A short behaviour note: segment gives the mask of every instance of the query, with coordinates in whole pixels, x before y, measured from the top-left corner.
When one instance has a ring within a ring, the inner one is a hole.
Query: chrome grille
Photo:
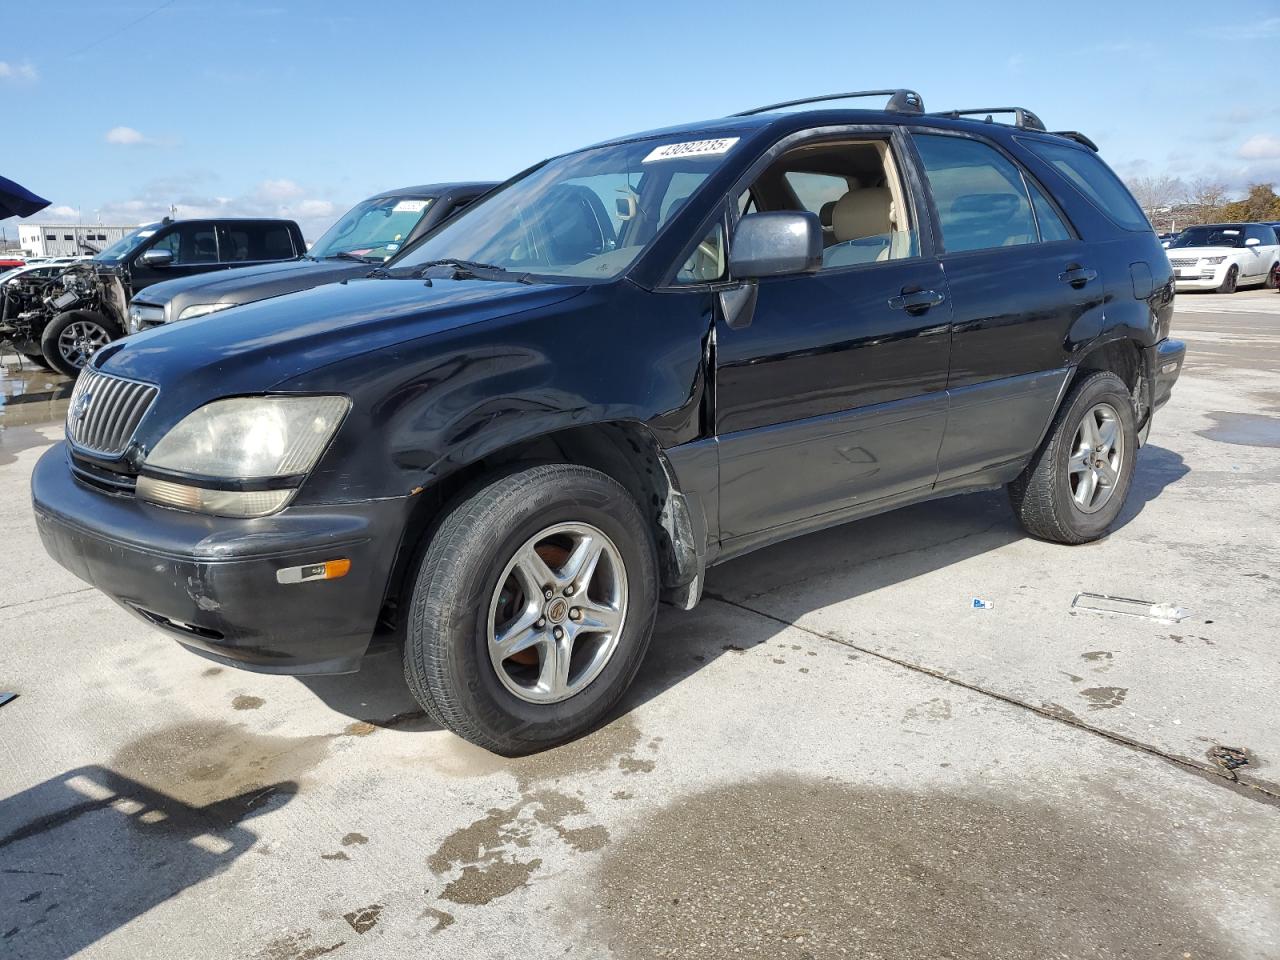
[[[1198,263],[1197,258],[1169,258],[1169,261],[1172,266],[1176,268],[1182,268],[1195,266]]]
[[[154,385],[104,374],[86,367],[81,372],[71,396],[66,425],[67,438],[76,448],[99,455],[116,456],[123,452],[159,391]]]

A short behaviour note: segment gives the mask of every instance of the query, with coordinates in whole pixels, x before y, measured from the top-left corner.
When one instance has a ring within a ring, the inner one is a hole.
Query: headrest
[[[891,194],[887,187],[869,187],[850,191],[838,200],[832,214],[832,221],[836,242],[842,242],[892,232],[891,215]]]

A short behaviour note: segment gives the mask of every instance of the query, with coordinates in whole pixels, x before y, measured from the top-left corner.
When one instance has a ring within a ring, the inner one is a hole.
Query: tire
[[[1070,392],[1059,409],[1044,443],[1023,472],[1008,488],[1011,503],[1023,528],[1035,538],[1065,544],[1082,544],[1103,536],[1124,505],[1131,483],[1135,464],[1137,430],[1133,400],[1124,382],[1113,372],[1099,371],[1086,374]],[[1093,452],[1093,459],[1106,458],[1108,468],[1116,477],[1111,483],[1099,482],[1095,493],[1084,506],[1080,501],[1088,494],[1087,475],[1104,476],[1107,471],[1096,470],[1078,460],[1087,415],[1093,419],[1095,430],[1105,432],[1109,412],[1119,434],[1105,453]]]
[[[1280,287],[1280,261],[1272,266],[1267,276],[1265,283],[1265,288],[1274,290]]]
[[[1238,271],[1237,267],[1233,265],[1229,269],[1226,274],[1223,281],[1216,290],[1217,293],[1230,294],[1236,292],[1238,281]]]
[[[100,313],[83,310],[71,310],[56,316],[45,328],[41,336],[41,348],[47,363],[53,370],[74,378],[87,363],[93,352],[122,335],[116,324]],[[76,337],[77,332],[84,334]]]
[[[435,721],[475,744],[505,756],[528,754],[570,740],[591,729],[614,707],[630,685],[647,650],[656,615],[658,596],[657,557],[650,525],[626,489],[607,475],[575,464],[535,465],[492,478],[458,497],[445,510],[421,557],[413,591],[404,652],[406,681],[417,700]],[[558,578],[552,600],[523,585],[532,581],[523,559],[535,553],[553,577],[568,567],[580,542],[572,538],[587,535],[605,548],[588,579],[585,604],[598,605],[602,582],[623,612],[620,630],[596,633],[583,599],[583,590],[567,592]],[[541,619],[519,635],[544,638],[501,661],[489,636],[501,638],[507,608],[514,610],[513,620],[539,615]],[[579,621],[567,641],[573,649],[563,678],[544,686],[553,631],[568,629],[576,612]],[[539,541],[546,531],[562,531]]]

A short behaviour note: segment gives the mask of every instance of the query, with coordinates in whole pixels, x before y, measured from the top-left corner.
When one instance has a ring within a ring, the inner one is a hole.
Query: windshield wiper
[[[426,262],[418,266],[416,277],[424,278],[428,270],[435,267],[446,266],[454,268],[453,279],[499,279],[528,284],[536,282],[526,273],[515,273],[497,265],[455,258],[445,258]],[[502,274],[502,277],[484,277],[478,271]]]
[[[358,255],[349,251],[339,251],[339,252],[326,255],[325,259],[339,259],[348,260],[361,263],[371,263],[376,261],[366,257]]]

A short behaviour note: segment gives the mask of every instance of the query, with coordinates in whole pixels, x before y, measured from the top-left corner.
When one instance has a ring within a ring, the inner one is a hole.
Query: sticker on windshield
[[[424,200],[401,200],[394,205],[393,212],[400,213],[400,212],[415,213],[421,212],[426,208],[428,201]]]
[[[727,153],[738,141],[739,137],[731,137],[687,142],[665,145],[654,149],[643,159],[643,163],[688,157],[719,155]]]
[[[1221,232],[1225,235],[1232,236],[1239,235],[1240,231],[1233,229],[1225,229]]]
[[[141,231],[137,234],[138,238],[143,239],[147,238],[154,235],[157,231],[151,230],[147,231]]]

